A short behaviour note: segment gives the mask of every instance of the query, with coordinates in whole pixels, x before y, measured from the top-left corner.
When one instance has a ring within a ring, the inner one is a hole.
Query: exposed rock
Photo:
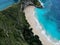
[[[23,0],[19,1],[21,2],[21,7],[23,11],[24,9],[25,8],[30,5],[33,6],[40,8],[42,7],[39,1],[37,0]]]

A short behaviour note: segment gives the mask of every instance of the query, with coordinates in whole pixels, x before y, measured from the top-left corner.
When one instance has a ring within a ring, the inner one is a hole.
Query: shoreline
[[[10,6],[11,8],[14,4],[18,4],[20,0],[16,3],[15,2],[2,10],[0,10],[0,12],[5,10],[9,8]]]
[[[41,24],[39,24],[39,23],[35,16],[34,17],[35,13],[34,11],[35,7],[33,6],[27,6],[29,7],[25,8],[25,10],[24,10],[26,18],[29,23],[33,29],[32,32],[33,30],[34,35],[38,35],[40,40],[41,40],[42,44],[45,45],[56,45],[60,42],[56,43],[54,43],[51,39],[50,41],[50,37],[45,34],[46,32],[47,31],[43,30]]]

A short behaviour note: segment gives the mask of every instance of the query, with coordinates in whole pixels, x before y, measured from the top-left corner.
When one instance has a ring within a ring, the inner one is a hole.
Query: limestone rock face
[[[23,9],[30,5],[33,6],[41,8],[42,7],[39,1],[37,0],[21,0],[20,3],[21,1],[22,10],[25,10]]]

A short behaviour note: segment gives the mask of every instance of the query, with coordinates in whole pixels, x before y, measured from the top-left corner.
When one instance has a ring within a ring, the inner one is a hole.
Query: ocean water
[[[19,1],[17,0],[0,0],[0,11],[1,11],[12,5],[17,2]]]
[[[43,29],[45,29],[47,35],[51,36],[51,38],[56,40],[60,40],[60,0],[40,0],[43,4],[44,7],[40,9],[39,8],[35,8],[35,11],[36,15],[35,15],[40,24],[42,25]]]

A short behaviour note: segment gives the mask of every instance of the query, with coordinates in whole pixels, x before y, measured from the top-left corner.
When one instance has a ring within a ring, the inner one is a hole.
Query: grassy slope
[[[19,4],[15,4],[15,5],[1,12],[0,13],[0,45],[42,45],[40,41],[38,36],[36,34],[35,37],[32,31],[32,28],[29,28],[30,26],[25,18],[25,16],[23,12],[19,10],[21,9],[20,8]]]

